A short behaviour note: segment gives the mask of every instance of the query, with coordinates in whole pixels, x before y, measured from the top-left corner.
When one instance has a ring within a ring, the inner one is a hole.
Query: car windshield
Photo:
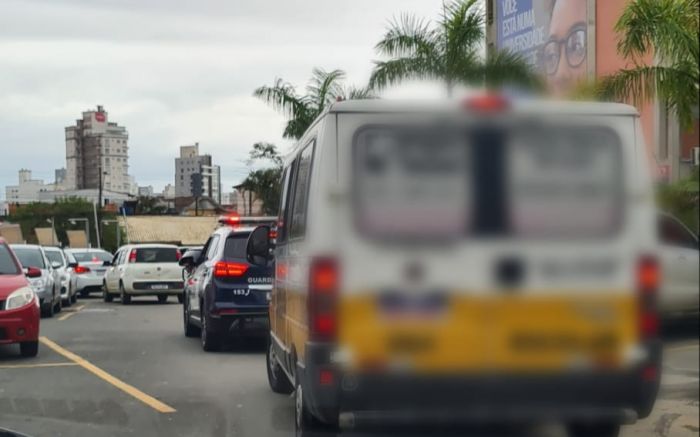
[[[16,275],[21,273],[21,271],[18,267],[9,250],[6,245],[0,245],[0,275]]]
[[[45,250],[46,257],[47,257],[52,264],[54,263],[58,263],[62,266],[64,266],[64,260],[60,252],[55,250]]]
[[[71,252],[72,255],[78,263],[89,262],[99,262],[110,261],[113,257],[110,253],[103,251],[79,251],[75,252]]]
[[[36,267],[42,269],[46,267],[41,251],[37,248],[25,247],[13,247],[13,250],[23,267]]]
[[[178,252],[176,248],[136,248],[136,263],[176,263],[178,260]]]

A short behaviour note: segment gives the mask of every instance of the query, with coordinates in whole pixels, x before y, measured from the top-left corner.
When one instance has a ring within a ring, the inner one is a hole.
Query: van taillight
[[[214,277],[219,278],[242,277],[246,272],[249,266],[245,263],[229,262],[224,261],[220,261],[215,264],[214,269]]]
[[[307,304],[308,308],[309,327],[311,340],[316,341],[334,341],[337,331],[337,298],[339,279],[339,271],[337,263],[334,259],[328,258],[315,258],[311,264],[309,274],[309,292]]]
[[[130,252],[129,257],[129,263],[135,263],[136,261],[137,251],[136,249],[132,249]]]
[[[642,340],[646,340],[656,338],[659,333],[659,319],[657,305],[658,293],[661,272],[657,258],[652,256],[643,256],[638,260],[636,277],[639,306],[639,332]]]

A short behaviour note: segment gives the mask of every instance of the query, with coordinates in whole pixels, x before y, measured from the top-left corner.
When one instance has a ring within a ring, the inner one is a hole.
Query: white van
[[[658,390],[660,366],[656,299],[659,277],[652,184],[637,111],[628,105],[595,103],[511,102],[494,95],[457,102],[348,101],[335,103],[315,121],[284,162],[282,195],[275,250],[276,268],[270,307],[271,334],[266,366],[272,390],[296,395],[296,428],[303,433],[318,428],[356,428],[378,424],[562,421],[574,436],[614,436],[621,426],[649,415]]]

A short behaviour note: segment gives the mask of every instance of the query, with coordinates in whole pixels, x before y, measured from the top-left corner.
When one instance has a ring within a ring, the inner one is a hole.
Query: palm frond
[[[618,42],[618,51],[622,56],[636,60],[640,60],[645,56],[653,52],[662,63],[675,62],[691,56],[697,64],[699,51],[698,36],[698,0],[634,0],[627,5],[615,26],[615,30],[623,36]]]
[[[375,61],[375,67],[370,78],[368,88],[374,90],[379,90],[407,79],[433,79],[442,77],[440,66],[423,58],[406,57],[383,61]]]
[[[311,81],[307,87],[307,94],[314,104],[316,116],[330,103],[336,99],[336,97],[342,95],[343,90],[340,82],[345,76],[345,72],[338,69],[327,72],[319,68],[314,68]]]
[[[253,94],[270,105],[275,109],[283,113],[286,117],[294,118],[308,111],[307,104],[302,97],[297,96],[294,87],[290,84],[278,78],[275,82],[273,86],[263,86],[256,89]]]
[[[597,94],[603,99],[630,102],[636,106],[654,98],[658,95],[672,111],[676,112],[683,126],[689,126],[692,119],[692,109],[698,105],[698,79],[688,72],[689,65],[682,64],[671,66],[650,66],[640,65],[633,68],[620,70],[615,74],[604,78],[599,85]]]
[[[531,65],[526,62],[520,54],[506,50],[498,50],[490,54],[480,68],[483,75],[483,83],[489,88],[494,88],[506,85],[514,86],[530,90],[540,90],[544,89],[544,84],[540,76],[536,74]]]
[[[425,54],[435,50],[435,32],[429,28],[428,24],[412,15],[405,14],[390,22],[387,32],[382,40],[376,44],[375,49],[381,54],[393,57],[400,57],[409,56],[417,52],[422,52]]]
[[[466,50],[473,50],[483,43],[485,28],[485,14],[482,1],[477,0],[457,0],[446,6],[442,19],[442,27],[444,28],[445,36],[446,51],[456,54]]]
[[[358,100],[375,99],[379,98],[377,94],[372,90],[368,87],[360,88],[351,86],[344,91],[343,95],[344,99],[351,100]]]

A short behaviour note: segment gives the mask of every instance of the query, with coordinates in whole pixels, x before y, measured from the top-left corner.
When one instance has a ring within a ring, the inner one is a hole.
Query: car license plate
[[[151,289],[156,290],[164,290],[169,288],[167,284],[152,284],[151,287]]]

